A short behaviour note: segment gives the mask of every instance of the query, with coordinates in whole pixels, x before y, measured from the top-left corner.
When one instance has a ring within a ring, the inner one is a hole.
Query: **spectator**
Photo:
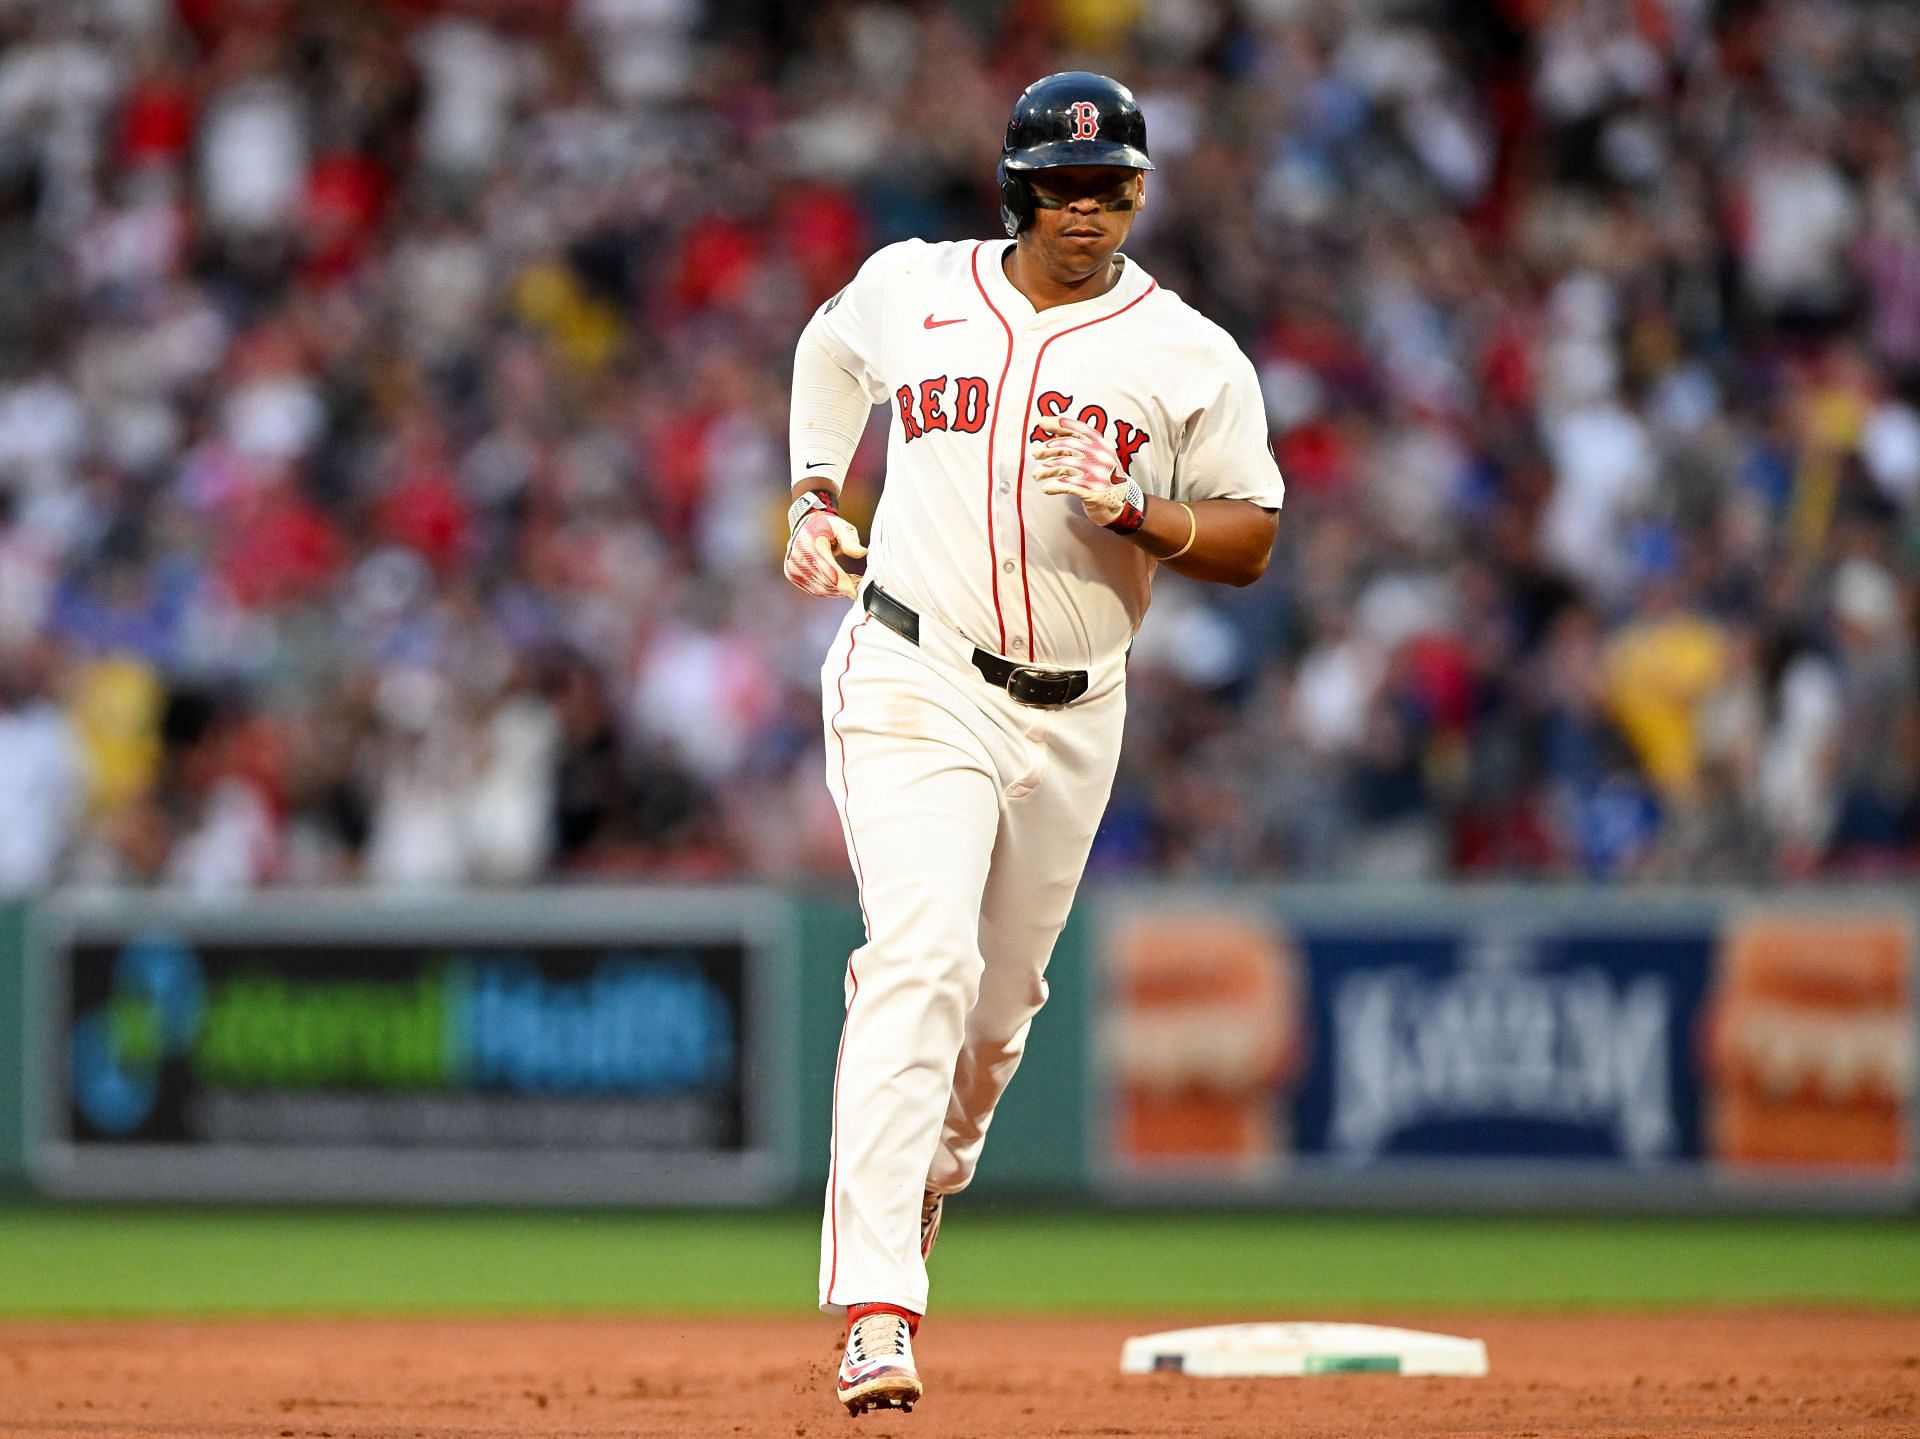
[[[13,898],[40,890],[60,876],[82,819],[85,792],[80,743],[71,723],[54,698],[52,680],[58,652],[47,642],[30,642],[22,646],[0,648],[0,897]]]

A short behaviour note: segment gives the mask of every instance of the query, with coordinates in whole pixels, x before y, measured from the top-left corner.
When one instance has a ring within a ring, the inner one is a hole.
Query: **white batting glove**
[[[1117,454],[1101,433],[1083,423],[1063,417],[1047,417],[1038,422],[1049,438],[1035,445],[1031,453],[1036,465],[1032,475],[1046,494],[1078,497],[1088,518],[1100,526],[1128,533],[1138,528],[1144,516],[1144,496],[1138,484],[1121,473]]]
[[[783,567],[788,580],[807,594],[818,597],[840,596],[851,599],[857,594],[857,581],[839,563],[840,555],[858,559],[867,553],[856,528],[833,509],[830,501],[817,492],[802,497],[790,510],[791,530]]]

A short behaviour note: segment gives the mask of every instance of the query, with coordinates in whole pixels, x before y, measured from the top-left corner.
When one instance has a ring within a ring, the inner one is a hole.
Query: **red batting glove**
[[[1048,495],[1071,495],[1079,499],[1088,518],[1098,525],[1125,534],[1137,530],[1144,521],[1145,497],[1138,484],[1121,473],[1117,454],[1101,433],[1081,422],[1063,417],[1047,417],[1038,422],[1049,437],[1033,447],[1032,457],[1037,464],[1032,476]]]
[[[819,505],[797,514],[784,559],[784,574],[802,592],[818,597],[840,596],[853,599],[857,592],[857,581],[839,564],[838,556],[857,558],[867,554],[855,527],[831,508],[831,497],[821,490],[812,493],[821,497]]]

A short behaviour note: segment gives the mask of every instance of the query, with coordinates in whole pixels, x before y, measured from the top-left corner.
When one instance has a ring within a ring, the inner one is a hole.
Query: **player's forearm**
[[[833,357],[811,324],[800,338],[795,353],[789,427],[791,488],[795,495],[822,487],[838,494],[872,407],[859,381]]]
[[[1144,522],[1131,538],[1177,573],[1197,580],[1240,586],[1251,584],[1265,572],[1277,531],[1278,513],[1244,500],[1204,500],[1189,505],[1155,496],[1147,504]]]

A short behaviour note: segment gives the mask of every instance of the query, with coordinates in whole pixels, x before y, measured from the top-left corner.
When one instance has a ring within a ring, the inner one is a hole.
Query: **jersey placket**
[[[1019,442],[1012,454],[1015,518],[1022,547],[1018,578],[1022,590],[1026,645],[1012,652],[1015,658],[1029,657],[1026,652],[1035,647],[1030,584],[1025,564],[1025,521],[1020,503],[1025,494],[1027,454],[1037,417],[1036,398],[1041,391],[1041,371],[1046,362],[1048,348],[1053,342],[1123,315],[1147,298],[1157,286],[1149,282],[1146,288],[1123,304],[1069,324],[1060,324],[1052,311],[1036,314],[1018,332],[1013,369],[1017,389],[1020,375],[1027,375],[1027,385],[1020,395],[1021,413]]]
[[[989,545],[991,609],[995,619],[997,652],[1018,659],[1028,659],[1029,618],[1023,570],[1025,536],[1021,496],[1017,490],[1026,431],[1021,402],[1025,392],[1020,380],[1030,367],[1038,341],[1025,324],[1018,324],[994,298],[981,272],[982,257],[988,245],[977,245],[970,260],[975,288],[1001,328],[1006,343],[1005,358],[993,392],[987,438],[987,528]]]
[[[1027,545],[1023,474],[1032,418],[1027,402],[1028,385],[1044,336],[1039,319],[1014,327],[1006,397],[1007,423],[994,455],[994,542],[999,559],[995,575],[999,612],[1006,619],[1002,653],[1019,661],[1031,660],[1032,627],[1031,594],[1026,570]]]

